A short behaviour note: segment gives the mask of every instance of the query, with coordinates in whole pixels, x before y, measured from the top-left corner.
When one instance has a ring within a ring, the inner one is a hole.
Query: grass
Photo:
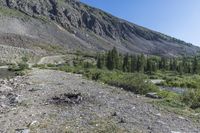
[[[141,94],[144,95],[148,93],[149,92],[159,92],[159,90],[157,86],[153,84],[149,81],[147,76],[143,74],[139,73],[125,73],[118,71],[113,71],[97,69],[93,66],[91,64],[89,65],[85,65],[83,62],[82,66],[75,64],[77,65],[76,67],[70,66],[66,64],[61,66],[56,67],[53,65],[48,65],[49,67],[53,66],[52,67],[51,69],[74,73],[81,74],[88,79],[89,79],[102,82],[107,84],[125,89],[125,90],[133,92],[137,94]]]
[[[119,87],[125,89],[126,91],[130,91],[134,93],[144,95],[150,92],[156,92],[158,96],[162,98],[161,100],[157,100],[152,103],[165,108],[176,113],[184,114],[183,110],[187,110],[187,115],[190,116],[200,108],[200,86],[198,81],[200,81],[200,75],[194,75],[188,74],[180,75],[180,74],[168,71],[158,71],[152,74],[132,73],[127,73],[120,71],[116,70],[110,71],[106,69],[97,69],[94,62],[87,62],[81,57],[92,58],[92,56],[85,55],[79,52],[73,60],[73,64],[69,64],[67,63],[59,65],[50,64],[44,65],[38,65],[37,67],[44,69],[45,68],[78,74],[82,74],[85,78],[99,82],[102,82],[109,85]],[[177,87],[188,88],[190,89],[187,91],[183,94],[177,94],[173,92],[162,90],[160,90],[158,86],[150,82],[150,79],[162,79],[166,81],[158,85]]]
[[[167,110],[174,112],[181,115],[187,116],[192,118],[196,121],[199,121],[200,115],[195,116],[192,114],[197,114],[195,113],[199,112],[200,106],[200,82],[199,84],[200,79],[200,75],[196,74],[195,75],[189,74],[183,74],[181,75],[173,72],[167,71],[163,72],[159,71],[158,72],[153,74],[149,76],[152,79],[162,79],[165,81],[157,85],[163,86],[174,87],[188,88],[184,94],[176,94],[171,92],[167,92],[165,95],[165,91],[160,92],[164,99],[160,100],[161,101],[156,101],[156,105],[160,106],[166,109]]]
[[[177,73],[168,71],[167,72],[163,72],[159,71],[151,75],[149,75],[149,78],[154,79],[162,79],[165,81],[157,85],[164,86],[173,87],[190,88],[198,88],[200,85],[199,80],[200,82],[200,75],[196,74],[195,75],[191,74],[187,74],[181,75]]]
[[[18,16],[19,17],[28,18],[28,16],[23,13],[19,11],[14,9],[10,9],[5,7],[1,7],[0,5],[0,14],[6,16],[10,16],[14,17]]]

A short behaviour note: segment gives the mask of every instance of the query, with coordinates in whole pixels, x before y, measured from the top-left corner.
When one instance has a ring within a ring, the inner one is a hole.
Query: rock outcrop
[[[78,49],[93,50],[97,51],[102,50],[106,50],[110,49],[114,46],[118,48],[122,52],[128,52],[132,54],[138,53],[142,53],[156,55],[172,56],[187,55],[193,55],[197,53],[200,49],[196,47],[191,44],[185,42],[174,38],[142,27],[131,23],[113,16],[99,9],[94,8],[75,0],[8,0],[2,0],[0,4],[2,8],[1,10],[9,10],[22,13],[29,17],[28,21],[24,22],[22,18],[16,17],[23,26],[19,29],[24,29],[21,34],[31,37],[36,38],[44,42],[62,45],[66,49]],[[19,34],[18,31],[14,33]],[[1,28],[1,21],[0,26]]]

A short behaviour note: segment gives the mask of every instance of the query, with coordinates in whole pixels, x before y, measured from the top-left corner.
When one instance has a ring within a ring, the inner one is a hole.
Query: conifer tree
[[[116,47],[114,47],[111,52],[112,54],[113,66],[115,69],[119,69],[119,55],[117,51]]]
[[[98,53],[97,60],[97,68],[102,69],[103,67],[104,62],[103,64],[103,58],[100,53],[99,55]]]
[[[132,57],[131,55],[131,71],[132,73],[136,71],[137,71],[137,56],[133,55]]]
[[[127,53],[124,57],[123,62],[123,71],[125,72],[129,72],[129,55]]]
[[[193,73],[196,73],[194,74],[198,73],[198,61],[196,56],[195,56],[192,63],[192,69]]]
[[[142,55],[138,56],[137,65],[137,71],[140,72],[144,72],[145,64],[145,58],[144,54],[140,54]]]
[[[107,58],[106,65],[109,70],[113,70],[114,69],[114,65],[112,57],[112,52],[110,51],[108,51]]]

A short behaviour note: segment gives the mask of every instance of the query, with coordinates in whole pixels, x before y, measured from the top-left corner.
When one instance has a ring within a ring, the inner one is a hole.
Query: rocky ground
[[[11,132],[24,133],[35,132],[42,133],[55,133],[70,132],[79,133],[98,132],[113,133],[111,132],[120,133],[124,132],[165,133],[196,133],[200,132],[200,126],[196,123],[192,122],[189,118],[185,118],[169,112],[163,112],[160,108],[148,103],[150,99],[127,92],[121,89],[109,86],[84,79],[81,75],[77,75],[58,71],[33,69],[27,76],[19,77],[8,80],[1,80],[0,85],[0,132],[5,133],[13,133]]]

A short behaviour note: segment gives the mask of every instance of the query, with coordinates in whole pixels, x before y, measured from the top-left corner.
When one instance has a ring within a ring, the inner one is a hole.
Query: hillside
[[[39,52],[43,55],[58,51],[61,49],[64,51],[74,51],[78,50],[93,51],[107,51],[115,46],[120,52],[134,54],[141,53],[155,55],[169,56],[192,55],[196,54],[200,49],[200,48],[188,43],[142,27],[131,23],[113,16],[101,10],[94,8],[75,0],[42,0],[2,0],[0,3],[0,41],[2,45],[7,45],[22,48]],[[10,56],[8,54],[4,56]]]

